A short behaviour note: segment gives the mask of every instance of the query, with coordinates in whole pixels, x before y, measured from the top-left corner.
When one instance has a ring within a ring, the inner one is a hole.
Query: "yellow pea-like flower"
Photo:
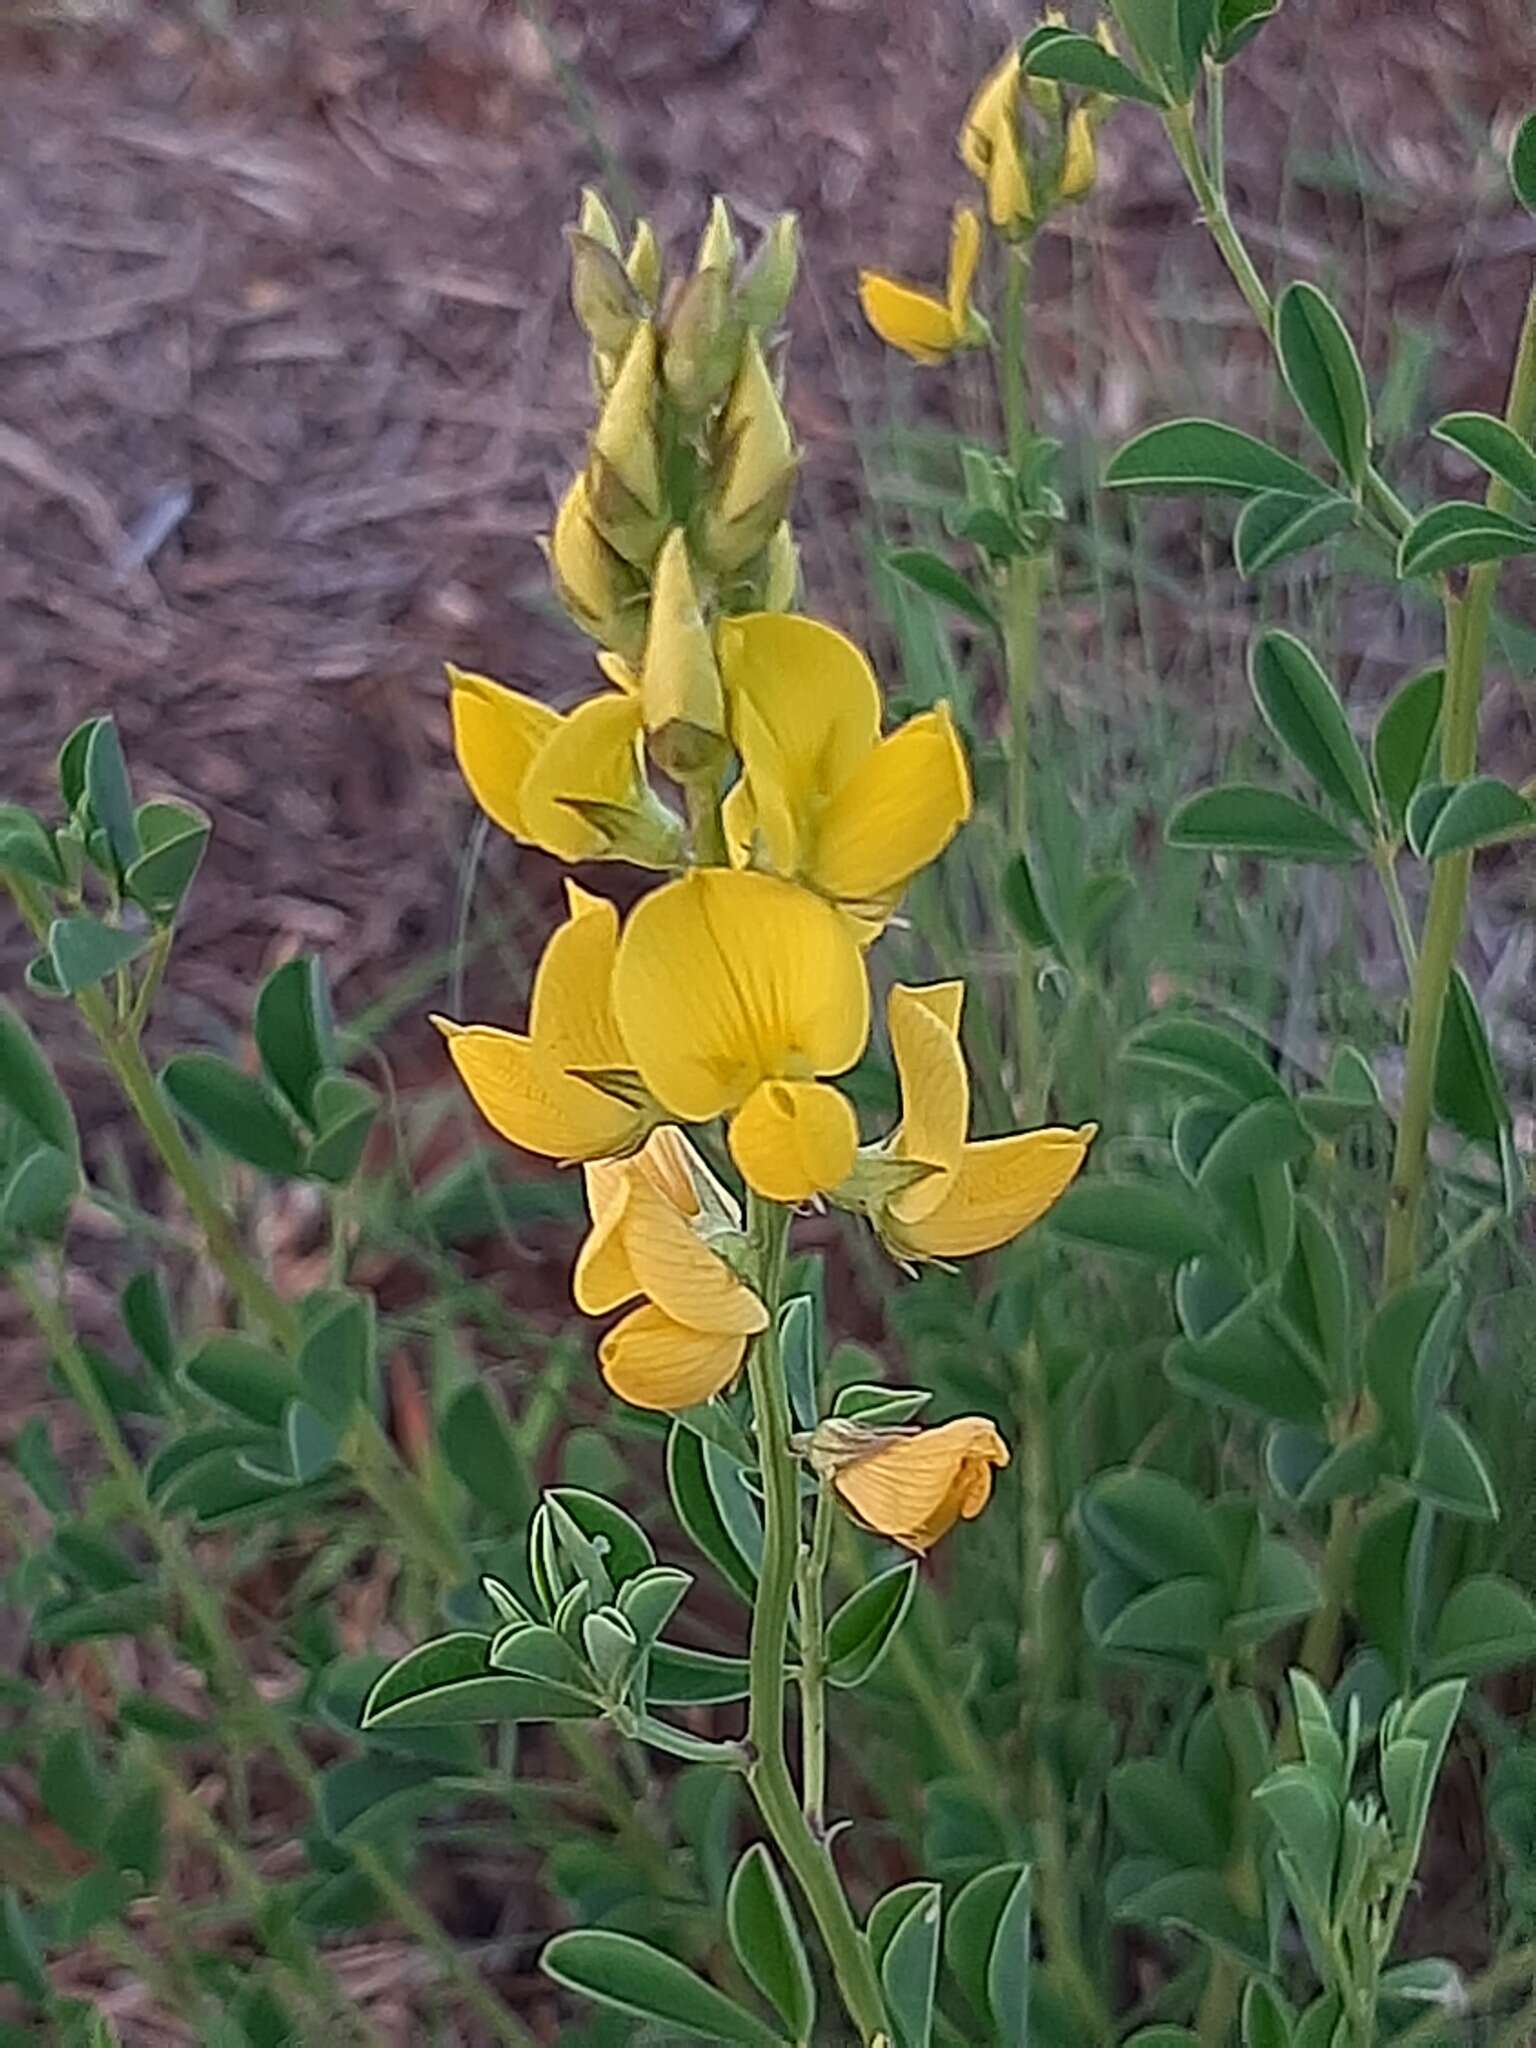
[[[681,848],[681,822],[661,804],[645,780],[642,750],[642,711],[638,696],[604,693],[563,714],[489,678],[449,666],[450,704],[456,758],[473,796],[494,822],[514,837],[569,861],[614,857],[653,867],[674,866]]]
[[[894,987],[888,1002],[888,1024],[902,1097],[902,1120],[877,1157],[925,1170],[906,1185],[883,1191],[870,1205],[876,1227],[890,1250],[901,1259],[940,1260],[974,1255],[1013,1239],[1043,1216],[1077,1176],[1098,1127],[1091,1122],[1075,1128],[1050,1127],[979,1141],[968,1139],[970,1086],[959,1037],[963,984],[951,982],[920,988]]]
[[[739,1211],[682,1133],[671,1125],[653,1130],[643,1150],[632,1157],[587,1165],[585,1178],[592,1225],[579,1253],[572,1281],[575,1302],[585,1313],[599,1315],[641,1300],[601,1341],[598,1360],[613,1392],[638,1407],[674,1411],[701,1403],[726,1388],[741,1369],[748,1340],[767,1326],[769,1312],[736,1272],[718,1247],[744,1248]]]
[[[994,1470],[1009,1464],[1009,1450],[992,1421],[970,1415],[926,1429],[871,1429],[836,1421],[822,1423],[810,1438],[810,1461],[832,1487],[840,1501],[864,1527],[923,1555],[960,1520],[975,1519],[990,1500]]]
[[[946,705],[918,715],[882,739],[878,685],[864,654],[844,636],[818,620],[767,611],[722,620],[718,633],[720,661],[743,771],[725,806],[728,832],[739,852],[841,904],[863,923],[877,931],[911,877],[940,853],[971,812],[971,785],[964,752]]]
[[[981,221],[973,207],[956,207],[952,223],[946,291],[942,298],[884,274],[867,270],[860,274],[860,300],[866,319],[880,338],[926,366],[941,363],[960,348],[978,345],[985,331],[970,302],[981,246]]]
[[[837,1186],[853,1167],[857,1140],[852,1113],[822,1077],[843,1073],[857,1062],[868,1037],[869,999],[863,959],[848,922],[831,904],[767,873],[697,868],[646,897],[630,915],[620,941],[613,986],[618,1025],[645,1085],[671,1115],[692,1123],[729,1115],[731,1153],[750,1187],[772,1200],[799,1202]]]
[[[656,1120],[655,1106],[646,1104],[616,1022],[610,994],[618,939],[618,917],[613,905],[567,882],[568,917],[550,938],[535,974],[526,1036],[487,1025],[463,1025],[437,1016],[433,1020],[446,1039],[451,1060],[479,1110],[501,1137],[530,1151],[564,1161],[603,1159],[635,1150]]]
[[[1020,58],[1016,47],[1003,58],[977,90],[963,120],[957,144],[962,161],[984,186],[990,223],[1006,235],[1020,232],[1034,221],[1034,209],[1030,177],[1019,126]]]
[[[1065,203],[1085,197],[1095,183],[1097,172],[1097,157],[1095,137],[1096,120],[1093,110],[1086,105],[1079,105],[1068,116],[1056,196]]]

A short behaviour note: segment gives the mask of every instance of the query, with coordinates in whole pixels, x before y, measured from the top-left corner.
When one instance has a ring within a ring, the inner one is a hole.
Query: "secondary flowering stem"
[[[751,1634],[747,1741],[753,1757],[746,1777],[764,1821],[803,1894],[826,1946],[845,2007],[867,2048],[886,2032],[883,2001],[866,1939],[856,1923],[827,1845],[814,1834],[800,1803],[787,1763],[785,1721],[788,1628],[801,1528],[798,1468],[788,1448],[791,1421],[777,1332],[790,1210],[750,1193],[748,1219],[759,1291],[771,1319],[753,1344],[748,1363],[764,1501],[764,1548]]]
[[[826,1754],[826,1680],[823,1589],[830,1558],[835,1509],[831,1487],[824,1483],[817,1494],[810,1547],[801,1549],[797,1575],[801,1659],[800,1694],[802,1728],[803,1806],[810,1829],[819,1839],[825,1836]]]

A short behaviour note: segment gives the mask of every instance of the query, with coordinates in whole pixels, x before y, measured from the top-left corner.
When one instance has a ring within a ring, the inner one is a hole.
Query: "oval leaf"
[[[1441,1613],[1433,1637],[1426,1675],[1430,1679],[1459,1676],[1471,1677],[1536,1659],[1536,1610],[1529,1598],[1507,1579],[1492,1575],[1477,1575],[1462,1581],[1452,1592]]]
[[[79,1154],[78,1134],[70,1104],[29,1027],[10,1004],[0,1000],[0,1103],[13,1114],[32,1137],[73,1159]]]
[[[1270,567],[1335,536],[1353,523],[1357,512],[1351,500],[1338,494],[1316,499],[1302,498],[1287,492],[1271,491],[1252,498],[1240,511],[1233,537],[1234,557],[1240,574],[1251,578]]]
[[[1275,312],[1275,342],[1285,380],[1297,404],[1352,486],[1359,489],[1367,467],[1370,436],[1370,407],[1364,376],[1355,347],[1337,312],[1325,295],[1309,283],[1295,282],[1282,291]]]
[[[1261,858],[1335,864],[1361,859],[1362,851],[1353,838],[1321,815],[1288,795],[1253,785],[1233,783],[1203,791],[1177,806],[1166,822],[1166,840],[1174,847],[1246,854]]]
[[[758,1842],[746,1849],[732,1876],[726,1895],[726,1919],[730,1940],[744,1971],[765,2000],[776,2010],[796,2042],[810,2041],[815,2027],[816,1999],[814,1980],[784,1885],[764,1844]]]
[[[1194,418],[1165,423],[1147,430],[1122,447],[1110,462],[1103,480],[1107,488],[1164,492],[1207,491],[1244,497],[1275,491],[1306,500],[1331,495],[1325,486],[1298,464],[1249,435],[1210,419]]]
[[[885,557],[886,564],[900,578],[980,625],[996,631],[997,621],[991,608],[958,571],[937,554],[920,548],[890,550]]]
[[[1372,744],[1373,763],[1378,787],[1393,822],[1401,826],[1409,802],[1429,770],[1444,691],[1444,669],[1435,666],[1401,684],[1378,717]]]
[[[1152,1181],[1098,1179],[1076,1185],[1053,1207],[1048,1220],[1052,1233],[1097,1248],[1142,1258],[1171,1269],[1202,1253],[1220,1257],[1221,1247],[1198,1210],[1188,1201]]]
[[[1507,783],[1491,776],[1480,776],[1453,786],[1424,838],[1422,857],[1431,862],[1453,853],[1536,834],[1536,808]]]
[[[1492,475],[1502,480],[1515,494],[1536,501],[1536,450],[1502,420],[1482,412],[1460,412],[1444,416],[1431,430],[1436,437],[1459,449]]]
[[[545,1972],[564,1987],[614,2009],[665,2024],[689,2036],[714,2042],[744,2044],[744,2048],[779,2048],[784,2038],[672,1957],[634,1937],[609,1930],[585,1929],[558,1934],[544,1948],[540,1961]]]
[[[302,1146],[278,1103],[261,1083],[212,1053],[187,1053],[172,1057],[161,1074],[162,1086],[180,1110],[226,1153],[266,1172],[286,1176],[300,1172],[304,1163]]]
[[[1165,97],[1093,38],[1048,24],[1036,30],[1024,43],[1022,54],[1024,68],[1031,77],[1055,80],[1121,98],[1161,106]]]
[[[1397,572],[1404,578],[1433,575],[1445,569],[1493,561],[1536,551],[1536,527],[1479,504],[1455,501],[1434,506],[1415,521],[1400,543]]]
[[[1516,196],[1527,210],[1536,213],[1536,112],[1526,117],[1517,131],[1511,150],[1509,167],[1512,186]]]
[[[915,1590],[917,1567],[913,1560],[886,1570],[857,1591],[841,1605],[827,1626],[825,1641],[826,1677],[832,1685],[852,1689],[865,1681],[880,1664],[905,1617]]]
[[[1288,632],[1274,631],[1262,634],[1254,644],[1250,661],[1250,683],[1262,713],[1277,737],[1334,802],[1369,829],[1375,821],[1375,800],[1369,771],[1335,687],[1306,646]]]

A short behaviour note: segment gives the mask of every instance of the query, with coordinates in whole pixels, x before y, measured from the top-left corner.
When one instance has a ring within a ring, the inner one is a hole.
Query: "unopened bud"
[[[593,187],[585,186],[581,189],[577,232],[595,241],[616,258],[621,254],[621,246],[616,225],[610,212],[600,194]]]
[[[567,231],[571,254],[571,300],[577,318],[596,351],[609,358],[623,355],[644,312],[641,300],[617,255],[595,238],[575,229]]]
[[[588,471],[590,515],[608,543],[627,561],[643,568],[651,563],[667,523],[655,418],[657,347],[655,329],[644,320],[637,327],[604,403],[592,441]]]
[[[762,607],[770,611],[788,611],[793,609],[799,581],[799,551],[788,520],[783,520],[775,529],[766,548],[762,593]]]
[[[1061,202],[1071,202],[1082,198],[1090,191],[1096,179],[1097,169],[1094,115],[1085,105],[1072,110],[1067,122],[1057,194]]]
[[[740,356],[741,323],[732,313],[730,284],[725,270],[713,266],[692,273],[681,290],[667,320],[662,372],[668,393],[683,414],[698,416],[709,410],[730,388]]]
[[[640,675],[641,706],[651,757],[665,773],[681,781],[718,771],[728,750],[723,687],[710,633],[702,612],[683,530],[674,527],[661,547],[655,570],[649,625]]]
[[[756,337],[749,334],[743,349],[742,362],[721,422],[721,458],[700,527],[703,551],[712,568],[727,575],[739,569],[766,544],[785,515],[795,479],[797,459],[789,425]]]
[[[728,279],[733,278],[739,258],[739,246],[729,210],[723,198],[717,194],[712,201],[710,213],[696,253],[694,270],[718,269],[725,272]]]
[[[624,266],[629,280],[649,308],[654,309],[660,298],[662,274],[662,258],[660,246],[649,221],[643,218],[638,224]]]
[[[607,543],[592,519],[584,474],[576,477],[561,501],[546,548],[557,595],[575,623],[602,646],[631,661],[638,659],[645,641],[644,584]]]
[[[798,265],[798,220],[792,211],[778,216],[759,244],[742,277],[736,293],[736,311],[744,323],[760,335],[780,325],[796,284]]]

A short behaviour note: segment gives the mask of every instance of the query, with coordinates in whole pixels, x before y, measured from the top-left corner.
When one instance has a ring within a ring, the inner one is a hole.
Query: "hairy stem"
[[[844,2004],[866,2048],[886,2033],[883,2001],[866,1938],[856,1923],[829,1850],[808,1824],[787,1765],[785,1720],[788,1625],[801,1532],[798,1468],[788,1448],[790,1413],[778,1341],[777,1320],[782,1290],[789,1210],[752,1195],[749,1199],[749,1231],[755,1254],[759,1288],[771,1320],[752,1345],[748,1365],[764,1498],[764,1548],[750,1641],[750,1690],[747,1742],[753,1757],[746,1777],[764,1822],[803,1894],[826,1947]]]

